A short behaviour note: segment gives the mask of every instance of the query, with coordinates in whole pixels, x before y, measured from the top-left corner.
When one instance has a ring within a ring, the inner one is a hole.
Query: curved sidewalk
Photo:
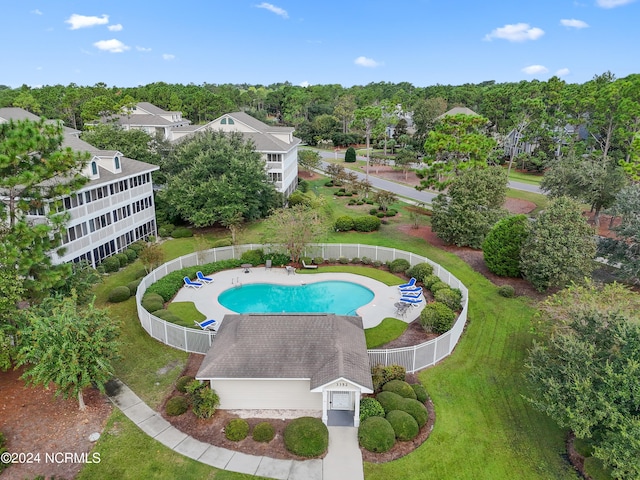
[[[246,474],[284,480],[335,480],[347,478],[351,480],[364,479],[362,459],[357,443],[356,428],[342,428],[330,427],[329,452],[325,458],[302,461],[273,459],[268,457],[250,455],[211,445],[197,440],[174,427],[146,404],[127,386],[117,379],[111,381],[107,386],[107,392],[111,401],[132,421],[145,433],[171,449],[183,455],[216,468]],[[345,471],[350,474],[345,477]]]

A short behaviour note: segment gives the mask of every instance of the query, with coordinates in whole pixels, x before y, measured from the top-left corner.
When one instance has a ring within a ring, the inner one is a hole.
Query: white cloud
[[[149,52],[153,49],[149,48],[140,46],[135,46],[136,50],[140,52]]]
[[[589,25],[585,22],[581,20],[573,19],[561,19],[560,23],[564,26],[569,27],[580,29],[589,27]]]
[[[522,42],[528,40],[535,40],[544,35],[544,31],[537,27],[532,27],[526,23],[518,23],[516,24],[508,24],[503,27],[496,28],[489,34],[487,34],[483,39],[489,41],[495,38],[507,40],[513,42]]]
[[[109,40],[102,40],[94,43],[93,45],[100,50],[107,51],[111,53],[121,53],[130,49],[131,48],[120,41],[116,39],[111,39]]]
[[[545,67],[541,65],[529,65],[531,66],[524,67],[521,71],[529,75],[533,75],[547,73],[548,69]]]
[[[163,54],[162,57],[164,60],[169,61],[170,61],[175,59],[175,55],[171,54]]]
[[[260,8],[265,9],[282,17],[286,19],[288,18],[288,14],[287,11],[270,3],[264,2],[256,6],[256,8]]]
[[[121,31],[123,28],[124,27],[120,24],[113,24],[115,25],[110,25],[107,27],[109,31],[118,32],[116,31]]]
[[[92,27],[97,25],[101,25],[108,24],[108,15],[104,14],[100,17],[94,16],[85,16],[76,14],[72,14],[65,22],[71,25],[70,29],[73,30],[84,28]]]
[[[597,0],[596,2],[598,6],[609,9],[628,4],[632,3],[636,0]]]
[[[304,81],[300,83],[299,86],[304,87],[305,87],[305,88],[310,86],[311,85],[310,82],[306,81]]]
[[[359,66],[373,68],[377,67],[382,65],[382,62],[378,62],[373,59],[363,56],[358,56],[354,61],[355,64]]]
[[[36,10],[32,10],[30,13],[37,15],[43,15],[43,12],[38,9],[34,9]]]
[[[571,71],[567,68],[562,68],[558,70],[557,70],[555,74],[556,76],[560,77],[568,75],[570,72]]]

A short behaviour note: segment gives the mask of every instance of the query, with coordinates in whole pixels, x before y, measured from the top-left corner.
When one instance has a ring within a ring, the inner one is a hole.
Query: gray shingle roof
[[[146,111],[153,115],[164,115],[174,113],[181,113],[174,111],[166,111],[149,102],[138,102],[136,105],[137,107]]]
[[[197,379],[251,378],[269,379],[286,378],[310,379],[311,390],[340,378],[344,378],[362,386],[372,389],[371,375],[361,317],[341,316],[330,314],[246,314],[242,315],[226,315],[220,326],[214,342],[196,375]]]
[[[436,119],[440,119],[447,116],[454,115],[463,114],[468,115],[479,116],[479,114],[478,114],[472,110],[466,107],[454,107],[436,118]]]

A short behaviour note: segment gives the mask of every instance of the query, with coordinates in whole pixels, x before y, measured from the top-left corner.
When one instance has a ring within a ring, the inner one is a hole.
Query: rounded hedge
[[[128,248],[124,252],[124,253],[127,257],[130,264],[138,258],[138,254],[136,250]]]
[[[387,451],[392,448],[395,443],[395,431],[389,422],[384,417],[374,416],[368,418],[361,423],[358,430],[358,436],[359,444],[368,451],[376,453],[382,453]]]
[[[428,398],[428,394],[425,387],[421,384],[411,384],[411,386],[416,394],[416,398],[419,402],[424,403]]]
[[[345,155],[345,162],[348,163],[355,163],[356,161],[356,152],[354,148],[350,147],[346,150]]]
[[[186,375],[179,377],[175,385],[176,390],[177,390],[182,393],[186,393],[186,386],[190,383],[196,379],[192,376]]]
[[[186,397],[181,395],[176,396],[168,400],[165,406],[165,413],[169,416],[178,416],[184,414],[188,409],[188,402]]]
[[[176,315],[170,311],[165,309],[161,309],[153,312],[151,314],[161,319],[171,323],[177,323],[181,322],[181,318]]]
[[[420,322],[425,331],[441,334],[446,332],[451,329],[455,320],[456,316],[455,312],[446,305],[439,302],[433,302],[428,304],[427,304],[420,314]]]
[[[504,218],[497,222],[491,229],[487,235],[482,245],[483,254],[485,263],[490,271],[497,275],[511,277],[518,277],[521,275],[520,262],[520,255],[523,244],[528,235],[529,229],[529,222],[526,215],[521,214]]]
[[[438,282],[442,282],[442,280],[437,275],[433,274],[429,275],[427,275],[423,280],[422,282],[425,288],[430,289],[430,288],[433,284]]]
[[[337,218],[334,225],[336,231],[340,232],[341,231],[351,231],[354,227],[354,221],[352,217],[348,216],[342,216]]]
[[[389,263],[389,271],[392,273],[401,273],[405,272],[410,268],[410,264],[408,260],[401,258],[399,258],[394,260]]]
[[[314,457],[320,455],[326,451],[328,447],[328,428],[319,418],[307,417],[301,417],[291,421],[286,427],[284,431],[283,438],[285,446],[290,452],[303,457]]]
[[[232,244],[232,239],[230,239],[224,238],[226,239],[221,239],[214,242],[212,245],[213,248],[224,247],[231,246]]]
[[[141,282],[141,279],[137,279],[132,281],[127,284],[127,287],[130,291],[130,295],[133,296],[136,294],[137,290],[138,287]]]
[[[429,288],[430,291],[434,294],[438,291],[443,289],[447,289],[450,288],[449,285],[442,281],[437,281],[439,282],[434,282]]]
[[[259,442],[267,443],[271,441],[275,436],[275,429],[271,423],[267,422],[261,422],[256,425],[253,430],[252,435],[253,440]]]
[[[428,411],[425,405],[419,401],[407,398],[401,403],[401,410],[409,414],[414,418],[420,428],[427,423],[428,417]]]
[[[181,227],[174,229],[171,235],[174,238],[183,238],[192,237],[193,233],[191,229]]]
[[[419,282],[423,282],[426,277],[433,274],[433,267],[431,264],[424,262],[415,265],[407,270],[406,273],[409,277],[413,277]]]
[[[155,312],[164,308],[164,301],[161,296],[160,299],[153,298],[149,299],[144,298],[141,303],[142,307],[146,310],[151,313]]]
[[[314,265],[322,265],[324,262],[325,261],[323,257],[319,256],[313,258],[312,261]]]
[[[392,392],[397,394],[404,398],[408,398],[415,399],[417,398],[416,394],[412,387],[407,382],[399,380],[391,380],[383,385],[382,390],[386,392]]]
[[[119,303],[125,301],[130,298],[131,294],[130,289],[126,286],[118,286],[113,289],[109,294],[108,298],[109,302],[114,303]]]
[[[377,416],[384,417],[385,412],[381,404],[374,398],[369,397],[365,397],[360,400],[360,413],[359,417],[361,422],[368,418],[373,416]]]
[[[122,268],[128,265],[129,261],[128,257],[123,253],[118,253],[111,256],[116,259],[117,259],[119,263],[121,268]]]
[[[498,294],[506,298],[513,298],[515,295],[515,289],[513,286],[509,285],[503,285],[498,288]]]
[[[105,259],[101,262],[101,267],[102,265],[107,273],[117,272],[120,268],[121,267],[120,263],[118,259],[112,256]]]
[[[385,414],[393,410],[397,410],[401,409],[402,402],[404,398],[398,394],[388,391],[382,391],[376,395],[376,400],[380,403],[384,410]]]
[[[228,440],[235,441],[239,441],[243,440],[248,436],[249,430],[249,425],[247,421],[241,418],[237,418],[229,421],[225,427],[225,436]]]
[[[355,217],[353,220],[354,224],[354,230],[361,232],[370,232],[378,230],[380,228],[381,222],[379,218],[372,216],[368,215],[368,216]]]
[[[387,414],[385,418],[389,422],[393,429],[396,437],[399,441],[409,441],[415,438],[419,432],[419,427],[416,421],[409,413],[399,410],[393,410]]]
[[[456,311],[460,311],[462,307],[462,295],[459,289],[443,288],[438,290],[434,293],[434,297],[435,301],[440,302],[448,306],[451,310]]]

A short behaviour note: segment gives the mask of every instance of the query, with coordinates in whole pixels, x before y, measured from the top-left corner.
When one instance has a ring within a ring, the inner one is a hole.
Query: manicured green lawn
[[[389,286],[404,284],[404,280],[393,274],[386,271],[364,266],[350,265],[346,264],[344,265],[328,265],[324,266],[320,265],[317,269],[298,269],[296,273],[305,274],[328,273],[338,272],[341,273],[350,273],[367,277],[376,280]]]
[[[536,214],[547,207],[549,200],[546,196],[541,194],[519,190],[512,189],[508,189],[507,193],[507,197],[521,199],[529,201],[536,204],[536,209],[532,213]]]
[[[173,313],[182,320],[179,322],[175,322],[176,324],[187,327],[192,328],[195,326],[194,321],[203,321],[207,317],[198,310],[193,302],[173,302],[168,305],[167,309]]]
[[[513,168],[509,174],[509,180],[535,185],[540,185],[541,181],[542,181],[543,175],[539,175],[527,173],[516,171]]]
[[[380,324],[375,327],[364,330],[367,348],[370,349],[377,348],[397,338],[403,334],[408,325],[405,321],[389,317],[384,319]]]

